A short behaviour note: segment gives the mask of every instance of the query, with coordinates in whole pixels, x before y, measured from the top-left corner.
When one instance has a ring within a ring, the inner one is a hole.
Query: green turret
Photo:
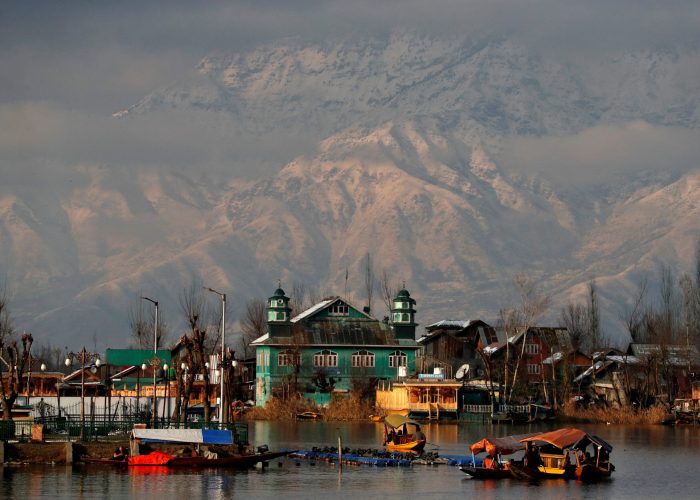
[[[268,299],[267,306],[267,320],[270,337],[287,337],[291,336],[291,309],[289,305],[289,299],[285,294],[284,290],[278,287],[273,296]]]
[[[391,310],[391,323],[396,335],[397,339],[406,339],[415,340],[415,334],[417,323],[415,323],[415,307],[416,301],[410,297],[409,292],[404,288],[399,291],[393,302],[393,306]]]

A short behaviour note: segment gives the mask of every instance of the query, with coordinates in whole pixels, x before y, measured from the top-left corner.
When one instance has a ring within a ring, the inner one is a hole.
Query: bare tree
[[[566,327],[571,339],[573,347],[576,349],[583,348],[583,343],[586,330],[586,312],[584,307],[580,304],[569,302],[561,311],[561,319],[562,325]]]
[[[28,366],[33,338],[30,333],[24,333],[21,338],[22,348],[22,352],[20,353],[16,341],[12,340],[8,337],[0,338],[0,375],[1,393],[3,413],[3,420],[12,420],[12,408],[21,391],[24,382],[23,377],[25,371]],[[8,372],[8,376],[4,378],[3,367],[7,368]]]
[[[519,312],[522,319],[523,323],[520,327],[523,334],[521,350],[517,358],[513,374],[513,378],[508,399],[509,403],[513,390],[516,385],[521,361],[524,357],[527,340],[528,331],[545,312],[549,306],[550,298],[548,295],[541,294],[535,282],[526,273],[517,273],[514,278],[514,284],[520,300],[520,308]]]
[[[139,293],[139,297],[130,305],[128,313],[130,329],[133,343],[140,349],[154,349],[155,313],[152,307],[147,307]],[[157,341],[158,345],[162,346],[168,334],[168,326],[161,313],[158,318]]]
[[[367,306],[370,312],[372,309],[372,302],[375,285],[375,277],[374,272],[371,261],[370,253],[368,252],[366,255],[365,278],[365,289],[367,300]]]
[[[382,272],[379,283],[380,291],[387,313],[390,316],[393,300],[396,296],[399,290],[400,286],[393,278],[387,269],[383,269]]]
[[[262,299],[256,298],[248,301],[245,307],[245,311],[241,320],[242,337],[241,341],[244,357],[247,358],[252,355],[251,350],[251,343],[256,339],[265,334],[267,330],[266,307],[266,302]]]
[[[183,402],[180,409],[185,417],[193,380],[195,374],[201,374],[204,382],[204,397],[203,401],[204,419],[208,424],[211,420],[210,398],[211,394],[210,373],[207,367],[209,355],[217,341],[212,342],[208,341],[207,334],[205,327],[210,316],[201,284],[193,282],[189,287],[183,290],[179,298],[179,303],[181,312],[185,318],[190,331],[180,339],[184,352],[185,362],[189,368],[191,376],[182,393]],[[178,394],[182,392],[178,388]],[[180,384],[180,377],[177,382]]]
[[[644,342],[644,314],[646,307],[646,300],[648,285],[647,279],[643,278],[638,285],[636,294],[631,307],[627,309],[623,318],[629,334],[633,342]]]
[[[587,324],[587,336],[586,346],[589,352],[591,352],[595,349],[601,347],[601,336],[600,315],[597,288],[594,280],[590,280],[588,284],[588,302],[586,310]]]

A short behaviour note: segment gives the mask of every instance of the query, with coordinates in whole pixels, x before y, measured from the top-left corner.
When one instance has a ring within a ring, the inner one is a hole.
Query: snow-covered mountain
[[[564,302],[578,296],[592,277],[598,282],[610,335],[619,336],[614,323],[640,275],[654,272],[660,261],[688,270],[700,228],[697,201],[700,197],[700,164],[688,173],[635,175],[611,185],[561,186],[544,176],[513,172],[499,163],[505,138],[565,136],[597,126],[642,121],[652,125],[697,130],[700,83],[687,68],[699,55],[693,50],[627,53],[586,68],[548,59],[503,36],[477,40],[428,38],[399,32],[387,40],[361,39],[312,44],[289,39],[248,52],[204,57],[193,77],[151,94],[129,108],[115,113],[115,119],[138,121],[142,115],[166,110],[186,117],[195,110],[228,137],[258,138],[306,135],[315,146],[298,151],[291,147],[288,160],[271,169],[265,147],[245,160],[265,166],[268,173],[253,181],[235,180],[236,162],[231,163],[229,184],[164,167],[137,171],[112,165],[75,166],[72,185],[53,191],[20,185],[0,195],[0,271],[5,275],[16,325],[60,345],[97,340],[98,346],[125,344],[128,336],[128,308],[142,294],[158,297],[171,330],[179,330],[178,293],[195,278],[230,293],[234,318],[250,297],[266,297],[278,283],[304,282],[324,293],[344,294],[346,269],[350,299],[362,304],[364,256],[370,252],[377,274],[385,269],[417,298],[421,324],[449,317],[494,320],[500,308],[515,304],[510,278],[519,270],[531,274],[554,299],[551,322]],[[381,300],[374,296],[374,313],[383,315]]]

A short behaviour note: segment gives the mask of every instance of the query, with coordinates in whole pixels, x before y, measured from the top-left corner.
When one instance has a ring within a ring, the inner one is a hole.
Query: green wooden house
[[[339,296],[329,297],[293,317],[288,298],[279,287],[267,301],[267,333],[253,342],[256,350],[256,404],[262,406],[274,395],[282,397],[298,393],[320,405],[328,404],[333,394],[349,393],[354,390],[363,391],[374,386],[378,380],[392,380],[414,373],[416,356],[419,346],[415,339],[415,301],[406,290],[402,289],[394,300],[389,321],[381,321],[371,316],[368,309],[361,310]]]

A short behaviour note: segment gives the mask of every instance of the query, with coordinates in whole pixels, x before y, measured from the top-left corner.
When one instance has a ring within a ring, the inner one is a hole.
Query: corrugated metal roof
[[[466,328],[471,324],[473,320],[441,320],[437,322],[427,326],[426,329],[435,328]]]
[[[299,314],[291,319],[291,322],[294,323],[298,322],[306,318],[311,316],[317,312],[330,305],[334,302],[340,298],[338,297],[331,297],[333,298],[326,299],[318,303],[304,311]]]

